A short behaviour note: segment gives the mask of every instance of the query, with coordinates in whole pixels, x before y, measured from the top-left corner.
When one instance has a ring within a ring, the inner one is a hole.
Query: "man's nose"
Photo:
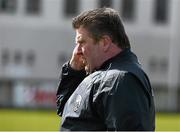
[[[77,44],[77,52],[80,54],[82,54],[82,46],[79,44]]]

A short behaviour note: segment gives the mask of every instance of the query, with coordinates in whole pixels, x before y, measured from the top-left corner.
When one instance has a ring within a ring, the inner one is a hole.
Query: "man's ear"
[[[103,36],[101,42],[102,40],[102,47],[104,52],[107,52],[109,49],[112,43],[112,42],[111,38],[107,35],[105,35]]]

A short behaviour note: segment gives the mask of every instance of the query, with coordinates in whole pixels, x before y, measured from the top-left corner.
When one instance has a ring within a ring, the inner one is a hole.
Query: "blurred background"
[[[74,41],[75,33],[72,28],[71,24],[72,18],[84,10],[93,9],[99,7],[111,7],[119,11],[121,16],[127,33],[131,42],[132,49],[137,55],[144,69],[148,74],[152,84],[154,91],[156,110],[157,111],[156,130],[180,130],[180,54],[179,50],[180,48],[180,20],[180,0],[0,0],[0,130],[59,130],[60,119],[56,114],[55,96],[62,64],[68,60],[74,47]]]

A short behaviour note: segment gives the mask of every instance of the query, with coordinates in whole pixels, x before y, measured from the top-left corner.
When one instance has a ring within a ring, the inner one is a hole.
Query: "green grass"
[[[0,131],[9,131],[13,130],[18,131],[55,131],[59,130],[59,126],[60,118],[56,115],[56,111],[38,110],[26,110],[12,109],[14,110],[6,109],[1,109],[0,112]]]
[[[60,118],[56,115],[56,111],[40,110],[35,110],[17,109],[0,109],[0,131],[13,131],[11,130],[18,131],[58,131],[59,129]],[[171,131],[173,130],[180,131],[180,112],[179,114],[171,113],[157,113],[156,116],[156,131]]]
[[[156,116],[156,130],[159,131],[180,131],[180,113],[157,113]]]

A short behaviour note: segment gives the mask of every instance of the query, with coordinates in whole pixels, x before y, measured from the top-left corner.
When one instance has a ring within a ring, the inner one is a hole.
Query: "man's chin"
[[[85,66],[85,71],[88,73],[92,72],[91,71],[90,66],[88,65]]]

